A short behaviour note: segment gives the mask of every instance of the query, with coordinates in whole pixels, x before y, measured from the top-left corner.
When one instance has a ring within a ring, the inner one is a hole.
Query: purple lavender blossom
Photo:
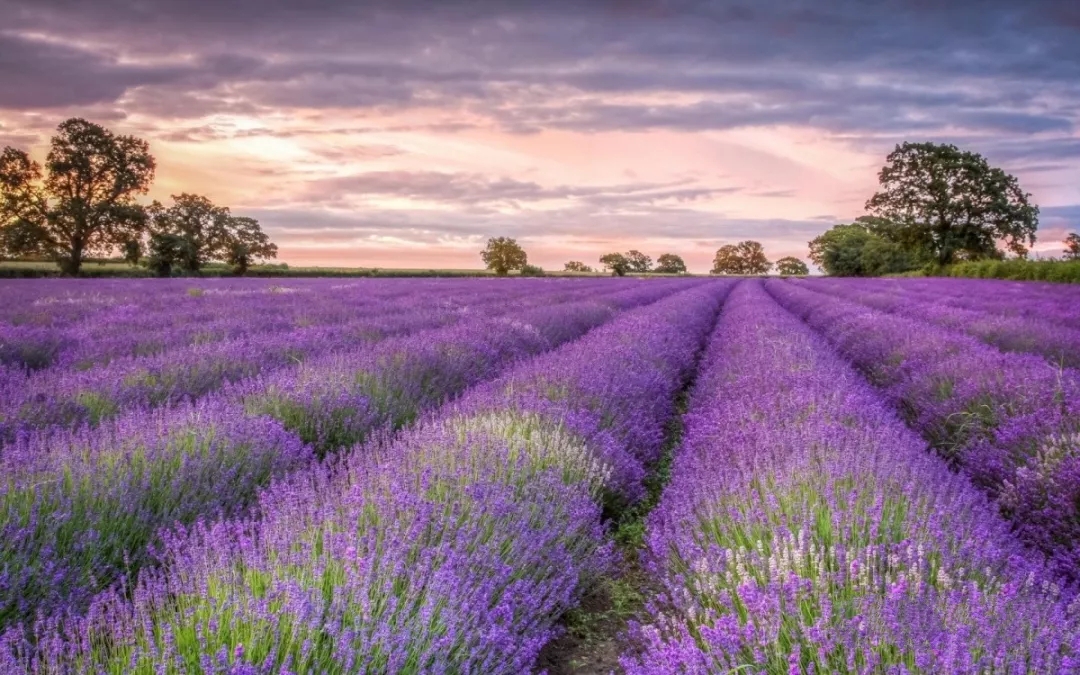
[[[968,335],[809,290],[807,285],[770,281],[765,286],[778,301],[827,338],[877,386],[911,426],[920,432],[938,451],[996,499],[1003,513],[1013,522],[1021,538],[1047,554],[1056,570],[1070,580],[1080,579],[1080,482],[1074,478],[1080,471],[1080,426],[1080,378],[1076,370],[1055,368],[1037,355],[1002,352]]]
[[[702,366],[686,419],[686,435],[661,502],[648,519],[646,563],[663,582],[664,593],[654,601],[657,617],[650,625],[634,625],[622,663],[629,675],[726,672],[799,673],[953,673],[1074,672],[1080,665],[1080,628],[1074,591],[1059,588],[1053,575],[1016,540],[984,496],[932,454],[892,413],[887,405],[822,339],[770,300],[757,282],[744,282],[731,295]]]
[[[529,360],[480,392],[507,385],[566,394],[547,398],[551,409],[530,408],[531,418],[512,415],[507,425],[500,409],[483,405],[485,393],[468,394],[442,416],[431,416],[393,442],[293,476],[263,493],[256,518],[227,520],[166,534],[164,567],[146,569],[128,593],[118,589],[99,594],[84,617],[55,614],[32,626],[29,636],[15,629],[0,637],[0,666],[37,673],[153,669],[180,672],[248,672],[464,672],[517,673],[529,670],[543,645],[555,634],[557,618],[577,601],[583,588],[609,572],[613,561],[597,498],[606,474],[590,471],[591,441],[602,436],[631,456],[647,456],[671,408],[651,402],[660,375],[662,391],[673,392],[687,375],[728,285],[708,283],[633,311],[542,358],[546,368],[534,370]],[[592,398],[601,393],[617,396],[618,405],[604,406]],[[578,420],[560,427],[555,411],[559,407]]]

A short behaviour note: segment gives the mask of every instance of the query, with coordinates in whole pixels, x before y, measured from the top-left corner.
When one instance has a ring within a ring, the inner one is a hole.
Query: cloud
[[[484,2],[366,2],[279,0],[220,3],[147,0],[136,7],[120,0],[84,4],[61,0],[3,0],[14,19],[1,53],[14,53],[0,105],[38,107],[122,99],[140,111],[162,116],[200,116],[243,103],[253,107],[394,108],[465,105],[511,130],[526,132],[552,127],[583,131],[668,128],[689,131],[781,124],[805,125],[835,132],[921,131],[956,126],[973,130],[1016,133],[1071,132],[1080,95],[1080,57],[1073,46],[1080,37],[1071,3],[1064,1],[950,3],[947,7],[900,0],[872,4],[841,0],[811,6],[792,0],[759,5],[679,1],[508,3]],[[128,60],[120,61],[103,44],[126,44]],[[672,95],[698,97],[698,102],[641,100]],[[157,87],[177,94],[166,97],[139,94]],[[170,54],[192,54],[185,63],[169,63]],[[1052,87],[1061,94],[1056,103],[1042,95]],[[16,36],[51,35],[49,43]]]
[[[467,206],[532,203],[547,201],[567,201],[596,207],[641,206],[667,202],[685,203],[740,191],[739,187],[706,187],[689,185],[684,181],[663,184],[639,183],[599,186],[580,186],[562,185],[546,187],[534,182],[503,177],[497,178],[476,174],[423,171],[373,171],[360,174],[306,181],[299,197],[313,203],[348,203],[351,198],[390,197]]]
[[[923,0],[723,1],[701,0],[599,0],[595,2],[500,0],[238,0],[218,3],[209,0],[0,0],[0,143],[30,145],[68,114],[121,123],[126,129],[166,143],[190,175],[230,147],[238,184],[250,180],[247,204],[259,204],[282,232],[310,232],[310,223],[362,208],[346,219],[357,237],[481,237],[486,233],[621,236],[669,236],[685,242],[717,237],[787,237],[799,246],[837,217],[810,214],[848,213],[852,198],[872,184],[872,168],[894,144],[907,140],[949,142],[978,151],[1020,176],[1022,185],[1062,185],[1070,172],[1080,171],[1080,11],[1073,0],[962,0],[939,4]],[[628,139],[687,136],[702,140],[691,150],[619,155],[624,165],[592,177],[582,150],[578,167],[562,167],[570,137],[585,149],[595,137],[619,134]],[[715,171],[703,160],[682,171],[652,167],[695,153],[724,165]],[[740,138],[746,140],[746,178],[726,159]],[[794,171],[754,170],[754,151]],[[742,218],[751,204],[786,217]],[[857,183],[844,171],[862,161],[868,184]],[[1071,203],[1079,197],[1058,186],[1050,203]],[[558,155],[539,144],[550,139],[563,145]],[[205,174],[226,177],[229,170],[214,166]]]

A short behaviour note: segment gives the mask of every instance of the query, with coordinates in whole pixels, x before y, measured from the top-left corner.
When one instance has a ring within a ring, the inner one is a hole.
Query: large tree
[[[1070,233],[1064,240],[1065,248],[1065,258],[1072,260],[1080,260],[1080,234],[1074,233]]]
[[[652,261],[651,257],[637,250],[630,250],[624,255],[629,265],[629,271],[642,274],[650,272],[652,268]]]
[[[505,237],[489,238],[485,250],[480,253],[482,260],[488,269],[492,270],[499,276],[506,276],[510,270],[519,270],[527,264],[527,254],[514,239]]]
[[[206,197],[184,193],[172,196],[173,204],[167,208],[156,200],[149,208],[152,235],[151,242],[152,257],[160,261],[159,272],[165,269],[164,261],[168,259],[170,268],[174,266],[186,272],[197,273],[206,264],[212,261],[228,262],[237,274],[244,274],[255,259],[276,258],[277,246],[271,243],[254,218],[232,216],[229,208],[216,205]]]
[[[657,260],[657,264],[655,271],[659,273],[668,273],[672,274],[679,273],[686,273],[687,269],[685,263],[681,257],[675,254],[666,253],[659,256]]]
[[[896,146],[879,173],[880,190],[865,204],[869,215],[881,218],[892,226],[876,233],[899,244],[911,253],[924,253],[940,264],[948,264],[960,259],[1001,258],[996,242],[1002,241],[1009,251],[1022,256],[1034,242],[1038,221],[1038,207],[1029,202],[1030,195],[1020,188],[1016,178],[995,167],[991,167],[981,155],[946,144],[922,143],[905,143]]]
[[[77,274],[86,256],[107,253],[140,235],[145,225],[145,212],[135,201],[135,197],[146,192],[153,179],[156,166],[146,141],[130,136],[117,136],[102,126],[74,117],[60,124],[54,137],[43,169],[23,151],[8,146],[0,156],[0,229],[19,228],[23,234],[33,233],[36,238],[33,248],[57,261],[65,274]]]
[[[762,245],[757,241],[747,240],[735,245],[725,245],[718,249],[714,258],[711,274],[757,275],[766,274],[772,266],[766,257]]]

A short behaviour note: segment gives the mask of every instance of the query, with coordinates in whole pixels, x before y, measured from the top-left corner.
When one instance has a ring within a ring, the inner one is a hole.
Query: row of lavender
[[[87,368],[73,366],[71,359],[61,359],[48,368],[34,372],[18,365],[0,369],[0,444],[22,430],[95,424],[126,409],[153,407],[198,398],[223,386],[267,371],[278,370],[319,355],[352,348],[362,348],[386,337],[458,322],[463,318],[494,316],[540,304],[592,297],[597,288],[574,288],[558,283],[526,285],[465,284],[459,281],[402,294],[400,290],[342,295],[338,285],[308,286],[291,293],[243,290],[221,291],[221,297],[200,298],[199,303],[223,313],[230,326],[244,326],[245,335],[175,347],[155,354],[119,356]],[[137,325],[108,311],[104,318],[120,342],[147,340]],[[20,346],[19,336],[4,335],[0,325],[0,352]],[[150,317],[159,324],[172,325],[176,317],[161,310]],[[184,314],[179,333],[207,318]],[[300,304],[279,300],[292,295],[304,296]]]
[[[425,331],[310,362],[267,377],[256,378],[194,402],[153,411],[138,409],[96,427],[63,432],[48,430],[21,434],[0,453],[0,627],[44,613],[84,606],[94,594],[115,581],[122,572],[132,573],[151,558],[150,547],[162,525],[239,513],[272,478],[308,465],[312,459],[359,442],[372,432],[400,427],[418,414],[471,385],[492,377],[510,364],[576,338],[624,309],[648,303],[685,287],[686,283],[627,285],[594,301],[566,303],[515,312],[504,318],[470,320],[459,325]]]
[[[374,446],[277,484],[262,495],[256,517],[227,520],[171,533],[165,540],[164,566],[144,571],[130,594],[110,590],[94,599],[85,617],[56,615],[38,622],[29,633],[11,629],[0,641],[0,672],[163,672],[167,673],[446,672],[517,673],[527,671],[553,633],[556,620],[612,563],[611,547],[601,520],[602,506],[638,499],[645,467],[657,457],[677,389],[688,376],[730,284],[713,282],[631,312],[552,353],[527,361],[494,382],[475,387],[464,397],[385,446]]]
[[[766,288],[780,302],[827,338],[876,385],[905,418],[938,451],[996,499],[1003,514],[1012,521],[1020,538],[1048,555],[1055,570],[1070,580],[1080,579],[1080,376],[1076,371],[1053,366],[1037,355],[1001,351],[964,333],[898,314],[878,311],[864,305],[812,290],[814,285],[769,281]]]
[[[874,285],[884,289],[895,289],[918,296],[921,300],[959,308],[987,311],[1005,316],[1045,321],[1080,329],[1080,318],[1077,314],[1076,304],[1080,299],[1080,290],[1066,284],[954,278],[912,278],[908,279],[892,279],[858,280],[858,284]]]
[[[924,291],[921,285],[908,284],[906,280],[847,280],[821,279],[808,284],[810,288],[855,301],[880,310],[935,324],[970,335],[1004,350],[1040,354],[1054,366],[1076,368],[1080,365],[1080,296],[1071,299],[1060,294],[1041,300],[1038,291],[1012,298],[1002,284],[991,282],[975,286],[964,285],[964,295],[952,296],[946,286],[938,293]],[[1025,307],[1025,312],[1016,311],[1016,307]],[[1051,304],[1057,309],[1056,314],[1050,309]]]
[[[685,673],[1063,673],[1080,671],[1080,605],[1054,583],[1054,576],[1013,538],[1008,526],[982,494],[931,453],[866,382],[820,336],[772,301],[759,284],[747,281],[733,292],[714,334],[691,399],[686,435],[661,503],[648,519],[647,563],[664,584],[654,624],[634,626],[632,647],[621,663],[630,675]],[[834,312],[823,312],[817,323],[844,322]],[[799,296],[785,285],[779,289],[793,306]]]
[[[440,299],[467,296],[460,284],[427,282],[414,285],[382,282],[334,283],[291,280],[286,284],[244,279],[206,280],[196,282],[175,280],[97,281],[2,282],[0,288],[8,302],[0,310],[0,364],[36,370],[53,366],[87,368],[117,358],[157,354],[173,348],[355,319],[357,311],[383,313],[397,307],[394,301],[401,299],[411,309],[430,298],[434,306]],[[485,287],[477,285],[468,293],[474,296]],[[487,286],[501,295],[505,290]]]

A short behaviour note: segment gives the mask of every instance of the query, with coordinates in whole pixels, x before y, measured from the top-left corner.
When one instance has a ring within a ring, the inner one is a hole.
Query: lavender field
[[[521,673],[881,673],[1080,673],[1080,290],[1058,285],[962,279],[539,278],[535,279],[220,279],[0,281],[0,674]]]

